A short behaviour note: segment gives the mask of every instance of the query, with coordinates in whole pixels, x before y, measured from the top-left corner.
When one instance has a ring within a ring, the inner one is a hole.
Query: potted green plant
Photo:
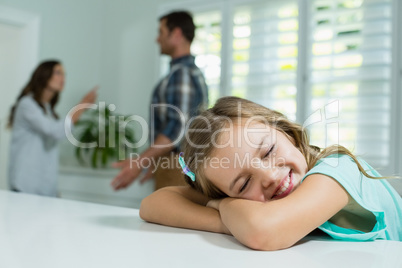
[[[124,116],[113,112],[110,108],[115,106],[113,105],[103,105],[103,109],[100,108],[95,110],[91,109],[87,110],[80,120],[77,123],[74,130],[76,139],[80,142],[80,146],[76,146],[75,153],[76,157],[81,164],[87,166],[89,165],[93,168],[106,167],[111,161],[121,161],[128,157],[130,153],[136,152],[136,148],[132,148],[129,144],[135,144],[135,139],[133,126],[127,123],[128,116]]]

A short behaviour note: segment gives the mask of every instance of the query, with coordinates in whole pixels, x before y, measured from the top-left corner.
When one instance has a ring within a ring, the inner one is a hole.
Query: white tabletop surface
[[[140,219],[136,209],[123,208],[15,193],[0,190],[0,267],[5,268],[27,267],[31,268],[82,267],[89,268],[114,267],[118,268],[132,267],[258,267],[388,267],[402,268],[402,242],[390,241],[360,242],[341,242],[322,237],[311,236],[306,238],[300,243],[289,249],[273,252],[254,251],[240,244],[232,236],[162,226],[145,222]]]

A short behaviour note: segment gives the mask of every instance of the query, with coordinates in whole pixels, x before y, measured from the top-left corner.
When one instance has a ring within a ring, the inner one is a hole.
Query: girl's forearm
[[[161,189],[147,197],[141,202],[140,214],[141,218],[149,222],[175,227],[222,233],[228,233],[228,229],[223,224],[218,211],[216,210],[197,203],[189,199],[184,195],[179,192],[165,189]]]
[[[261,248],[264,242],[269,233],[261,230],[264,230],[269,224],[269,217],[262,218],[260,211],[264,203],[242,199],[226,198],[219,202],[218,208],[220,213],[223,224],[228,228],[235,238],[248,247],[261,250],[270,250],[267,248]]]

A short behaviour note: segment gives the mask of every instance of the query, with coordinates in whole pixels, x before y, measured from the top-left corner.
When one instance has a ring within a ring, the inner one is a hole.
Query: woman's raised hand
[[[93,104],[95,101],[97,97],[97,91],[99,87],[100,86],[96,86],[88,92],[82,99],[80,103],[81,104],[88,103]]]
[[[75,124],[79,119],[83,112],[84,111],[89,108],[88,105],[89,104],[94,104],[97,97],[97,91],[99,87],[100,86],[96,86],[88,92],[82,99],[79,104],[72,109],[71,111],[70,109],[71,119],[74,124]]]

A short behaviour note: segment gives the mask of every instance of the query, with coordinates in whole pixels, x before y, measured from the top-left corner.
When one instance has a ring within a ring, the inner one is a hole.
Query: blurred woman
[[[65,129],[76,123],[84,110],[78,110],[70,117],[60,118],[55,111],[55,107],[58,102],[60,94],[64,88],[65,78],[65,73],[62,64],[56,60],[51,60],[40,63],[33,73],[27,85],[24,87],[11,111],[8,124],[12,129],[12,134],[10,148],[10,154],[8,172],[9,185],[12,191],[57,197],[57,191],[58,165],[59,160],[58,145],[59,141],[66,138]],[[96,96],[96,92],[97,88],[95,88],[85,95],[79,104],[88,103],[94,103]]]

